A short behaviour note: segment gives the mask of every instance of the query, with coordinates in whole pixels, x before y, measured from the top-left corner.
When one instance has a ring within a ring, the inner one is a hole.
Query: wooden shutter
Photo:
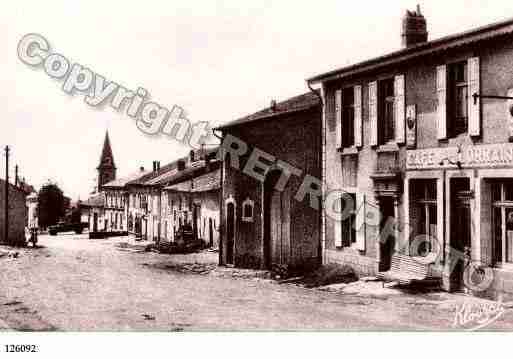
[[[342,223],[339,218],[335,218],[333,221],[334,227],[334,243],[336,248],[339,248],[343,246],[342,235]],[[343,207],[342,206],[343,199],[336,201],[335,204],[336,208],[335,209],[336,213],[340,213],[341,212]],[[337,217],[341,217],[339,216],[334,216]]]
[[[394,110],[395,132],[395,137],[396,143],[401,144],[405,143],[405,111],[406,113],[405,104],[405,79],[404,75],[397,75],[394,80]]]
[[[366,211],[365,200],[365,194],[357,192],[356,195],[356,200],[355,209],[356,213],[355,218],[356,240],[356,246],[358,250],[363,251],[365,250],[365,235],[366,231],[365,220]]]
[[[442,65],[437,67],[437,71],[436,84],[438,104],[437,111],[437,137],[439,140],[447,138],[447,102],[446,104],[447,92],[446,86],[447,84],[447,70],[446,65]]]
[[[342,90],[338,89],[335,93],[335,125],[336,147],[337,149],[342,147],[342,129],[341,131],[342,123]]]
[[[475,105],[473,95],[480,94],[480,61],[478,57],[468,59],[468,114],[469,126],[468,130],[470,136],[479,136],[480,134],[481,123],[480,122],[480,104],[481,102],[479,97],[477,100]]]
[[[370,145],[375,147],[378,143],[378,109],[377,86],[377,82],[375,81],[368,84],[369,88],[368,86],[369,98],[368,102],[369,110],[370,132]]]
[[[354,137],[354,142],[356,147],[360,147],[363,146],[362,130],[363,126],[362,109],[362,87],[359,85],[354,87],[354,132],[355,130]]]

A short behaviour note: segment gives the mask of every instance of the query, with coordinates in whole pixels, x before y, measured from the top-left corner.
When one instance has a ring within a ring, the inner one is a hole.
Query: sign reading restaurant
[[[443,167],[457,168],[459,163],[462,168],[467,167],[502,167],[509,166],[513,167],[513,143],[496,144],[471,146],[423,149],[407,151],[406,166],[407,170],[424,169],[435,169]]]

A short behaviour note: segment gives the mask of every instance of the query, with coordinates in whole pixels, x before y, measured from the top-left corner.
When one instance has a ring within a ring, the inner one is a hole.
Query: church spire
[[[103,185],[115,179],[116,179],[116,169],[108,131],[106,133],[99,165],[97,168],[98,172],[98,191],[101,191]]]

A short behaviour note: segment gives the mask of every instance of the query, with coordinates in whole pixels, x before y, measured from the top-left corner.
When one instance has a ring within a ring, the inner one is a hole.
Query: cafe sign
[[[406,166],[407,170],[424,169],[453,168],[492,167],[502,167],[513,166],[513,143],[498,144],[439,148],[416,150],[411,150],[407,151]]]

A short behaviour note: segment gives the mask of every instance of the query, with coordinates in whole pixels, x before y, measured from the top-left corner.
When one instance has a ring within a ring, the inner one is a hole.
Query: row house
[[[299,194],[303,186],[304,178],[321,178],[321,108],[319,94],[311,92],[280,102],[272,101],[271,106],[251,115],[228,123],[215,129],[222,133],[222,144],[219,157],[223,159],[222,174],[222,190],[221,213],[222,233],[220,253],[220,264],[239,267],[271,269],[290,272],[310,270],[321,264],[321,211],[312,207],[310,201]]]
[[[334,191],[340,191],[340,208],[351,208],[340,220],[323,212],[323,254],[325,262],[349,263],[362,274],[375,274],[389,270],[395,255],[437,258],[433,273],[441,279],[444,288],[451,291],[463,290],[481,294],[501,295],[513,292],[513,105],[508,96],[513,95],[513,20],[506,21],[428,42],[427,22],[419,9],[405,14],[402,24],[402,49],[383,56],[316,76],[307,81],[312,86],[320,86],[324,103],[322,121],[322,174],[325,196]],[[480,269],[478,273],[491,275],[469,277],[468,264]],[[491,283],[478,283],[487,278],[491,278]]]
[[[217,248],[219,239],[219,211],[220,173],[219,164],[216,160],[217,148],[211,149],[202,148],[201,150],[192,150],[188,157],[179,159],[173,169],[145,183],[152,188],[149,200],[150,231],[155,241],[174,242],[180,230],[184,229],[192,232],[194,239],[199,239],[204,242],[204,246]]]
[[[152,171],[146,171],[141,166],[141,176],[126,183],[124,188],[127,198],[126,204],[127,224],[128,233],[134,235],[138,238],[146,240],[150,240],[154,238],[151,231],[150,202],[152,195],[152,187],[146,183],[168,171],[174,170],[175,164],[171,163],[161,168],[159,161],[154,161]]]
[[[105,212],[105,225],[106,231],[118,233],[127,233],[129,230],[133,225],[132,221],[130,227],[128,222],[129,215],[128,213],[130,196],[126,186],[133,181],[135,181],[149,173],[142,166],[140,170],[128,176],[111,181],[103,185],[103,191],[105,198],[105,202],[104,206]]]

